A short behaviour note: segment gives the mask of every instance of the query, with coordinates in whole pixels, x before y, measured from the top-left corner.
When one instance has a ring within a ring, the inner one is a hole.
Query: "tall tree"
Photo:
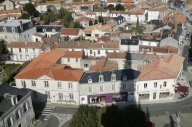
[[[35,7],[32,3],[28,3],[24,5],[23,10],[24,11],[26,11],[30,16],[37,17],[39,16],[39,12],[38,12]]]
[[[9,52],[6,46],[6,42],[4,40],[0,40],[0,55],[5,54],[7,54]]]
[[[94,23],[90,20],[89,22],[89,26],[92,26],[93,24]]]
[[[70,122],[70,127],[97,127],[98,122],[96,114],[97,110],[96,107],[92,107],[87,105],[83,105],[79,106],[78,110],[73,116],[71,123]]]
[[[107,7],[107,9],[111,11],[114,10],[115,10],[115,8],[113,4],[109,4]]]
[[[125,7],[120,4],[118,4],[115,6],[115,10],[118,11],[124,11],[125,9],[123,8]]]

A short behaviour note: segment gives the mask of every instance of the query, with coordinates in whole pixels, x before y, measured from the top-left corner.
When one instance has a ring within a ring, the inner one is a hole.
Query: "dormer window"
[[[124,74],[123,79],[123,80],[127,80],[127,78]]]
[[[47,29],[43,28],[43,32],[46,32],[46,30]]]
[[[88,80],[88,83],[92,83],[92,79],[90,77]]]
[[[6,27],[3,27],[3,31],[6,32],[7,32],[7,31]]]
[[[52,32],[56,32],[56,30],[54,29],[52,29]]]
[[[99,82],[104,82],[104,76],[103,75],[99,75]]]
[[[112,74],[111,77],[111,81],[116,81],[116,74]]]
[[[15,33],[15,29],[16,28],[12,27],[12,32]]]

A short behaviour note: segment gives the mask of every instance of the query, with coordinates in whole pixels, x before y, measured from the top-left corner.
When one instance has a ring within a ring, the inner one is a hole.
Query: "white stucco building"
[[[177,54],[172,54],[164,56],[161,59],[154,61],[151,62],[146,64],[140,74],[136,82],[135,87],[135,95],[136,101],[140,103],[145,102],[151,102],[156,101],[173,99],[175,95],[175,86],[177,83],[180,77],[182,69],[183,69],[183,64],[184,58],[180,56]]]
[[[8,49],[10,53],[10,60],[15,61],[26,61],[31,60],[36,57],[41,53],[43,44],[42,42],[10,42],[7,46]]]
[[[25,68],[19,73],[15,76],[16,87],[21,88],[26,88],[38,92],[36,95],[40,101],[47,101],[52,103],[56,103],[73,104],[78,105],[79,103],[79,81],[81,77],[83,74],[83,70],[70,68],[70,67],[63,64],[58,63],[61,57],[65,55],[65,51],[57,49],[48,52],[44,52],[35,59]]]

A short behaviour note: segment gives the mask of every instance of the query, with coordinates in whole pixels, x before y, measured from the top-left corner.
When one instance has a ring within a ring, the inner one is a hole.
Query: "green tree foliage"
[[[70,127],[146,127],[147,123],[146,116],[144,112],[138,107],[140,106],[132,105],[127,107],[123,109],[120,109],[118,106],[114,105],[100,108],[100,109],[95,108],[97,107],[90,107],[86,105],[81,105],[83,106],[80,106],[77,112],[73,115],[72,122],[70,123]]]
[[[93,23],[90,19],[89,24],[89,26],[93,25]]]
[[[137,19],[136,25],[137,26],[133,27],[132,28],[136,35],[140,35],[143,34],[143,29],[144,29],[142,25],[140,25],[138,17]]]
[[[3,54],[7,54],[9,52],[6,46],[6,42],[4,40],[0,40],[0,55]]]
[[[102,16],[99,16],[98,19],[99,23],[100,23],[104,24],[104,20]]]
[[[98,122],[96,114],[97,110],[95,107],[93,107],[85,105],[81,105],[76,113],[73,116],[71,124],[70,122],[70,127],[97,127]]]
[[[20,19],[29,19],[30,17],[31,16],[27,13],[23,13],[21,16],[21,17],[18,18]]]
[[[99,5],[98,4],[94,4],[93,7],[93,11],[98,10],[99,9]]]
[[[115,8],[113,4],[109,4],[107,7],[107,9],[111,11],[114,10],[115,10]]]
[[[115,10],[118,11],[124,11],[125,9],[123,8],[125,7],[120,4],[118,4],[115,6]]]
[[[23,10],[24,11],[26,11],[30,16],[37,17],[39,16],[39,12],[38,12],[33,4],[29,3],[28,3],[24,5]]]
[[[45,23],[49,23],[52,22],[57,19],[57,15],[58,16],[56,12],[52,11],[47,11],[43,16],[43,21],[44,19]]]
[[[96,20],[95,19],[94,24],[98,24],[98,20]]]

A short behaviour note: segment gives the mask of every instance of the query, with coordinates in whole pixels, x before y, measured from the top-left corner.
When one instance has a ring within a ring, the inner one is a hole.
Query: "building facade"
[[[0,126],[3,127],[26,127],[31,126],[35,116],[32,104],[31,97],[31,92],[29,92],[25,90],[21,90],[17,88],[11,87],[10,86],[6,84],[1,84],[3,85],[0,85],[1,92],[0,93]]]

